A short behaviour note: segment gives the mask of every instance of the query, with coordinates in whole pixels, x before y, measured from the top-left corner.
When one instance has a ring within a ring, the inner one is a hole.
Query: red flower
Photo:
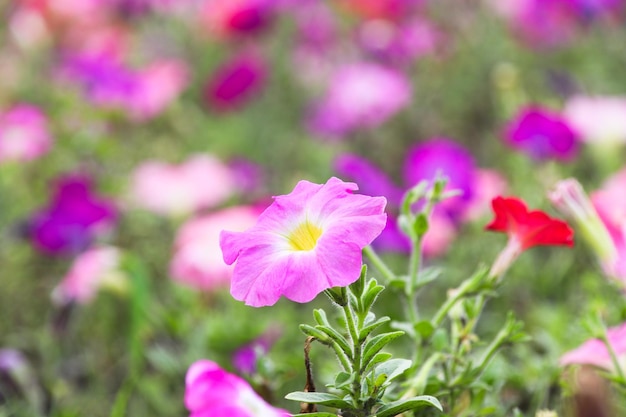
[[[485,227],[488,230],[507,233],[511,239],[513,239],[519,244],[521,251],[537,245],[558,245],[573,246],[573,231],[566,222],[558,219],[553,219],[543,212],[538,210],[529,211],[525,204],[522,200],[511,197],[509,198],[497,197],[491,201],[495,216],[494,220]]]

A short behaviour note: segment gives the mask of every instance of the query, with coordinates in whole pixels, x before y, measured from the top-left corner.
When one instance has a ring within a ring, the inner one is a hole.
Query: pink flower
[[[260,92],[264,85],[267,71],[264,63],[257,55],[245,53],[237,56],[218,67],[208,80],[203,92],[204,100],[211,109],[219,111],[230,111],[238,109],[242,107],[250,101],[254,96]]]
[[[309,122],[311,130],[319,134],[340,137],[358,129],[378,127],[401,110],[409,105],[412,95],[411,84],[405,75],[394,69],[371,63],[356,63],[340,67],[332,77],[326,95],[315,105]]]
[[[562,366],[577,364],[591,365],[606,369],[606,370],[616,372],[614,365],[609,352],[604,342],[599,339],[592,339],[587,341],[579,347],[573,350],[568,352],[561,357],[559,363]],[[626,354],[626,322],[616,327],[611,328],[607,330],[607,338],[620,363],[624,366],[626,362],[625,356]]]
[[[358,279],[362,263],[362,249],[369,244],[381,233],[386,223],[385,198],[351,194],[359,188],[353,183],[346,183],[333,177],[326,184],[320,185],[301,180],[290,194],[276,197],[272,205],[261,214],[256,225],[242,233],[223,231],[219,239],[225,262],[230,265],[237,261],[232,279],[231,292],[234,298],[254,307],[273,305],[283,295],[291,300],[302,303],[310,301],[323,290],[336,286],[346,286]]]
[[[170,265],[170,274],[174,280],[201,290],[211,290],[217,287],[226,286],[230,283],[234,267],[224,263],[220,249],[220,232],[224,229],[242,231],[254,225],[260,213],[257,208],[242,206],[228,208],[221,211],[188,221],[180,229],[176,238],[174,255]]]
[[[214,362],[207,360],[199,360],[191,365],[186,375],[185,405],[191,413],[189,417],[290,417],[289,413],[284,410],[276,408],[266,403],[250,386],[246,381],[225,371]]]
[[[156,161],[145,162],[138,167],[132,175],[130,188],[131,196],[135,206],[163,215],[184,215],[205,208],[214,207],[228,199],[235,191],[235,183],[231,170],[215,157],[207,154],[200,154],[191,157],[180,165],[172,165]]]
[[[69,271],[59,285],[53,290],[52,297],[57,304],[64,305],[74,301],[83,305],[92,301],[101,287],[106,286],[119,288],[124,286],[124,279],[122,273],[119,271],[121,254],[117,248],[106,246],[88,250],[77,257],[73,263]]]
[[[616,254],[613,258],[603,262],[603,267],[608,275],[619,279],[626,285],[626,194],[624,191],[626,188],[626,167],[608,180],[601,189],[591,194],[592,203],[607,229],[612,239],[615,248]]]
[[[218,37],[230,37],[238,35],[255,34],[264,29],[269,25],[273,14],[273,6],[274,0],[209,0],[204,2],[203,8],[200,12],[200,18],[203,24],[210,33]]]
[[[506,179],[498,172],[494,170],[482,169],[476,169],[473,176],[473,182],[472,187],[473,191],[472,195],[465,208],[462,215],[464,221],[470,221],[478,219],[491,211],[491,201],[497,196],[505,194],[507,187]]]
[[[0,113],[0,164],[9,161],[30,161],[36,159],[45,154],[49,151],[52,145],[52,137],[49,132],[47,118],[37,107],[25,104],[21,104],[13,107],[4,113]]]
[[[591,143],[622,143],[626,142],[626,97],[616,96],[599,96],[595,97],[575,96],[567,101],[564,111],[564,116],[569,123],[579,134],[580,140]]]

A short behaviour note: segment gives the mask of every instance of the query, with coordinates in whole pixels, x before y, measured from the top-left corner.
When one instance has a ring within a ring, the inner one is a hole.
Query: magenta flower
[[[91,182],[87,178],[78,176],[67,176],[57,181],[50,205],[32,216],[28,226],[30,237],[36,248],[47,253],[56,254],[65,252],[74,253],[84,250],[90,245],[95,238],[110,230],[116,222],[118,214],[116,208],[111,202],[93,194]]]
[[[568,124],[566,120],[559,114],[550,110],[535,106],[531,106],[521,110],[514,119],[508,124],[505,134],[505,140],[510,146],[523,152],[532,158],[539,161],[553,159],[564,161],[570,160],[576,156],[578,148],[577,143],[577,135]]]
[[[209,33],[219,38],[226,38],[241,35],[254,35],[266,28],[271,22],[274,12],[274,6],[275,0],[213,0],[204,2],[200,14],[200,18],[203,25]]]
[[[53,139],[48,129],[48,124],[46,116],[35,106],[24,104],[20,104],[13,107],[4,113],[0,113],[0,164],[9,161],[29,161],[37,159],[48,152],[51,148]]]
[[[463,213],[467,205],[473,198],[476,170],[474,158],[468,150],[458,143],[447,138],[434,138],[416,145],[409,150],[404,165],[404,180],[409,187],[415,185],[424,180],[432,182],[438,174],[446,177],[448,181],[446,188],[450,190],[459,190],[463,193],[460,196],[445,200],[439,205],[439,209],[444,211],[456,221]]]
[[[95,297],[100,288],[106,286],[110,288],[124,288],[125,284],[124,274],[120,271],[121,253],[117,248],[108,246],[91,249],[79,255],[74,261],[69,271],[58,286],[54,290],[52,294],[53,301],[60,305],[64,305],[73,302],[84,304],[91,302]]]
[[[188,69],[183,62],[175,60],[167,60],[157,61],[144,68],[136,70],[126,66],[115,53],[103,52],[105,53],[85,53],[76,55],[66,59],[61,68],[60,73],[62,77],[72,83],[76,83],[82,88],[87,99],[99,107],[124,111],[132,120],[143,121],[154,117],[161,113],[169,104],[177,98],[187,84],[188,80]]]
[[[309,126],[313,132],[334,137],[340,137],[359,129],[371,129],[379,126],[410,104],[412,93],[411,84],[405,75],[394,69],[371,63],[356,63],[339,68],[331,78],[327,93],[319,102],[315,104],[309,121]]]
[[[611,371],[616,372],[611,356],[604,342],[599,339],[590,339],[577,348],[564,354],[560,359],[559,363],[562,367],[574,364],[591,365]],[[607,329],[607,338],[620,363],[624,363],[626,355],[626,322],[618,326]]]
[[[229,167],[213,156],[208,154],[198,154],[177,165],[172,165],[157,161],[147,161],[138,166],[132,174],[130,188],[131,198],[134,206],[162,215],[185,215],[206,208],[214,207],[224,202],[236,192],[235,178]]]
[[[224,111],[235,110],[247,104],[254,96],[260,92],[265,82],[266,76],[266,70],[264,62],[257,55],[246,54],[242,54],[222,64],[211,76],[204,89],[204,99],[207,105],[211,108],[218,111]]]
[[[359,188],[353,183],[346,183],[336,178],[330,178],[326,184],[320,185],[301,180],[290,194],[276,197],[274,202],[261,214],[256,225],[242,233],[223,231],[219,239],[226,264],[236,263],[231,286],[231,293],[235,299],[245,301],[247,305],[258,307],[275,304],[282,295],[299,303],[309,302],[325,289],[337,286],[347,286],[358,279],[362,263],[362,249],[376,238],[385,227],[386,219],[384,212],[385,198],[351,194]]]
[[[220,232],[224,229],[242,231],[254,225],[261,211],[253,207],[243,206],[239,207],[232,207],[187,221],[177,233],[173,257],[170,264],[170,275],[175,281],[200,290],[210,291],[230,284],[234,267],[224,263],[220,249]]]
[[[274,344],[276,340],[280,335],[280,330],[276,328],[270,328],[269,330],[250,342],[236,349],[232,356],[232,364],[239,373],[249,375],[256,373],[257,369],[257,362],[266,355]]]
[[[207,360],[199,360],[191,365],[186,374],[185,404],[190,413],[190,417],[290,417],[289,413],[284,410],[276,408],[266,403],[250,386],[245,380],[220,368],[217,363]]]

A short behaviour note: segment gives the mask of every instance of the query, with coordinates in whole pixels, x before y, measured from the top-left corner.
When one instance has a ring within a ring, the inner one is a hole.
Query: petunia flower
[[[187,221],[181,227],[176,236],[174,252],[170,265],[170,274],[173,280],[199,290],[210,291],[230,284],[233,267],[224,263],[220,250],[220,233],[224,228],[232,230],[242,231],[254,225],[260,212],[256,207],[240,206],[229,208]]]
[[[275,10],[275,0],[210,0],[204,2],[199,13],[201,24],[212,35],[219,38],[228,38],[243,35],[255,35],[269,26],[272,20]]]
[[[559,361],[560,366],[566,366],[574,364],[591,365],[610,371],[616,372],[614,364],[612,360],[611,355],[603,341],[599,339],[590,339],[577,348],[564,354]],[[607,329],[607,338],[622,368],[626,365],[626,322],[621,325]]]
[[[52,254],[80,252],[85,249],[99,236],[110,230],[117,223],[118,211],[111,201],[101,198],[93,193],[91,181],[86,177],[75,175],[70,175],[62,178],[58,181],[53,192],[52,199],[48,206],[35,213],[28,222],[29,235],[36,248],[44,252]]]
[[[355,63],[340,67],[331,77],[327,92],[321,100],[314,104],[308,123],[310,129],[315,133],[334,138],[340,138],[359,129],[370,129],[378,127],[410,104],[412,92],[410,83],[407,77],[402,73],[393,68],[371,63]]]
[[[592,144],[606,144],[610,143],[623,144],[626,140],[626,97],[620,96],[574,96],[568,100],[564,109],[564,115],[566,119],[580,135],[580,140]]]
[[[578,135],[569,125],[565,118],[553,111],[536,106],[523,108],[506,128],[505,139],[510,146],[526,154],[533,159],[539,161],[554,159],[567,162],[576,156],[578,148]]]
[[[125,287],[125,278],[120,269],[121,255],[120,250],[114,247],[106,246],[97,248],[91,249],[79,255],[74,261],[69,271],[59,285],[53,290],[52,297],[53,301],[60,305],[64,305],[73,302],[84,304],[91,302],[95,297],[99,289],[103,287],[112,288],[123,290]]]
[[[132,174],[130,188],[131,199],[134,206],[162,215],[185,215],[206,208],[214,207],[224,202],[236,192],[235,178],[230,168],[213,155],[207,154],[198,154],[177,165],[173,165],[158,161],[146,161],[139,165]]]
[[[347,286],[358,279],[362,263],[362,249],[369,244],[381,233],[386,223],[385,198],[351,194],[359,188],[353,183],[346,183],[334,177],[321,185],[301,180],[290,194],[276,197],[274,202],[261,214],[256,225],[242,233],[223,231],[219,239],[226,264],[236,263],[231,285],[231,293],[234,298],[254,307],[273,305],[282,296],[301,303],[309,302],[325,289],[337,286]]]
[[[34,106],[26,104],[21,104],[13,107],[3,113],[0,113],[0,164],[10,161],[29,161],[37,159],[48,152],[52,145],[53,140],[48,128],[48,122],[46,117],[43,112]]]
[[[241,108],[257,95],[262,89],[265,83],[267,70],[265,64],[257,54],[242,53],[220,65],[209,78],[204,88],[203,97],[206,104],[212,109],[218,111],[231,111]]]
[[[508,243],[492,267],[492,276],[500,276],[523,251],[537,245],[558,245],[573,246],[573,231],[565,221],[552,218],[542,211],[536,210],[529,211],[526,205],[522,200],[512,197],[507,198],[497,197],[492,200],[492,206],[495,216],[492,222],[487,225],[486,229],[491,231],[507,233],[509,237]]]
[[[290,415],[287,411],[273,407],[264,401],[251,387],[245,380],[220,368],[217,363],[207,360],[199,360],[191,365],[186,374],[185,405],[190,412],[190,417],[289,417]]]
[[[257,372],[257,362],[267,354],[279,337],[281,332],[278,328],[269,328],[268,330],[252,341],[238,348],[233,352],[232,359],[232,364],[237,371],[242,374],[251,375]]]

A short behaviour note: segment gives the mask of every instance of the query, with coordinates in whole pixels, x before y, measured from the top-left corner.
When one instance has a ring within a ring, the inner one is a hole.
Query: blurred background
[[[287,194],[301,178],[321,184],[333,175],[357,183],[364,194],[387,196],[390,222],[374,246],[397,271],[404,271],[409,245],[394,225],[402,192],[441,171],[462,194],[435,211],[424,247],[427,265],[444,267],[442,275],[422,298],[424,311],[434,310],[446,294],[481,263],[489,265],[505,242],[503,236],[482,231],[490,218],[490,200],[497,195],[519,195],[532,207],[551,210],[546,194],[560,178],[577,177],[617,229],[626,225],[626,179],[624,159],[626,136],[626,2],[619,0],[0,0],[0,416],[183,416],[184,373],[193,361],[207,357],[246,378],[266,399],[295,412],[297,407],[282,398],[287,392],[303,388],[302,342],[297,324],[310,322],[312,306],[328,306],[323,296],[308,306],[282,300],[274,307],[254,309],[232,299],[227,291],[231,270],[222,263],[218,231],[247,229],[275,195]],[[509,349],[491,364],[484,378],[494,387],[486,400],[500,417],[516,408],[529,417],[544,407],[566,412],[572,396],[558,358],[591,337],[581,322],[590,311],[599,311],[611,326],[626,319],[624,297],[580,239],[574,249],[548,248],[527,252],[510,271],[500,295],[484,313],[482,333],[493,334],[511,308],[524,321],[533,341]],[[335,369],[326,351],[312,351],[320,382]],[[383,295],[380,308],[392,317],[397,308],[392,292]]]

